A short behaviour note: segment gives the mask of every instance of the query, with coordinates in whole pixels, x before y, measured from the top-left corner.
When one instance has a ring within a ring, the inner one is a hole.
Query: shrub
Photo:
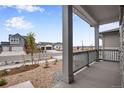
[[[56,65],[58,61],[56,58],[53,64]]]
[[[1,79],[0,82],[0,86],[6,85],[7,83],[5,79]]]
[[[5,70],[1,70],[0,73],[0,77],[5,76],[9,73]]]
[[[49,68],[49,64],[47,60],[45,60],[44,68]]]
[[[48,59],[52,59],[52,55],[50,54],[48,54]]]

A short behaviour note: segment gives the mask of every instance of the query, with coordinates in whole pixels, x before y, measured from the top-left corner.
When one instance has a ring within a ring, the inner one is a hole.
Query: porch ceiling
[[[81,18],[87,22],[92,26],[105,24],[114,22],[119,21],[119,5],[74,5],[73,8],[74,13],[76,14]]]

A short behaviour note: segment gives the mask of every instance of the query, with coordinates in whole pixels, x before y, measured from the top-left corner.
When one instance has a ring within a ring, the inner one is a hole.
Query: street
[[[21,55],[7,56],[0,56],[0,63],[5,63],[6,61],[7,65],[9,63],[15,62],[13,63],[19,62],[30,61],[31,59],[31,58],[30,54],[26,55]],[[42,60],[48,58],[48,55],[51,55],[53,57],[58,56],[62,56],[62,53],[49,53],[45,52],[47,53],[34,53],[34,60]]]

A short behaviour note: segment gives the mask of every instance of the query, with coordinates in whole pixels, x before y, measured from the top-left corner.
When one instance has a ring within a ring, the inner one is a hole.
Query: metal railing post
[[[89,67],[89,51],[87,51],[87,67]]]
[[[96,62],[99,62],[99,50],[97,48],[96,53]]]

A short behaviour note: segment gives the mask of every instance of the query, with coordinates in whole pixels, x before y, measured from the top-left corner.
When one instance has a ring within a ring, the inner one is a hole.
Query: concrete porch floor
[[[75,81],[71,84],[67,84],[63,82],[58,83],[55,87],[56,88],[116,88],[121,87],[120,80],[121,82],[120,71],[119,63],[111,62],[103,61],[99,61],[101,62],[96,62],[93,64],[88,68],[84,69],[84,70],[77,73],[76,73],[75,77],[74,75]]]

